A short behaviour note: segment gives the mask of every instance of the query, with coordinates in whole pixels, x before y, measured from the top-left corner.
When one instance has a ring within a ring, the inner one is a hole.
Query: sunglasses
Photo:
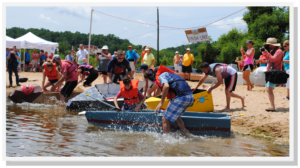
[[[121,58],[117,57],[117,59],[122,60],[125,58]]]
[[[282,47],[288,47],[286,46],[288,45],[284,46]]]

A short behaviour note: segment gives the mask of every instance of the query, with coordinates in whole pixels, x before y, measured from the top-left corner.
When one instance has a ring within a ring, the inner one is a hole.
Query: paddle
[[[103,101],[93,97],[91,95],[87,94],[85,95],[99,101],[100,102],[114,109],[114,110],[121,111],[121,109],[119,109],[112,105]]]
[[[244,114],[241,114],[237,115],[229,116],[230,119],[235,117],[239,117],[244,116]]]

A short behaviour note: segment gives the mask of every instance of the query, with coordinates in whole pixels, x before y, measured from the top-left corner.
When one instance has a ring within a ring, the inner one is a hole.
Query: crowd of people
[[[97,79],[99,75],[102,75],[104,83],[112,83],[120,84],[120,92],[116,96],[114,101],[116,106],[120,111],[125,110],[129,110],[138,111],[145,99],[154,96],[161,95],[161,101],[157,106],[155,112],[161,109],[166,97],[170,100],[167,108],[164,113],[163,122],[163,132],[170,132],[170,126],[169,121],[176,122],[185,134],[187,131],[180,117],[185,111],[194,101],[193,92],[206,80],[209,75],[213,76],[217,78],[217,83],[207,90],[208,94],[225,82],[226,108],[221,111],[230,111],[230,97],[241,99],[242,107],[245,107],[245,97],[236,93],[234,93],[238,76],[236,70],[232,67],[222,63],[214,63],[210,64],[206,62],[202,63],[201,68],[205,75],[199,81],[196,87],[191,89],[187,82],[176,73],[185,73],[185,78],[190,79],[194,57],[188,47],[185,54],[180,56],[177,50],[173,59],[175,72],[163,66],[154,67],[155,61],[154,55],[151,52],[151,47],[145,46],[140,56],[130,45],[127,51],[115,51],[112,56],[108,51],[108,46],[103,46],[100,53],[98,53],[96,58],[99,64],[96,68],[87,64],[88,52],[84,49],[82,44],[79,45],[80,50],[76,53],[76,60],[69,52],[63,61],[59,55],[48,55],[43,51],[39,54],[34,50],[32,56],[32,68],[37,69],[38,62],[41,68],[37,71],[43,71],[43,76],[42,87],[44,91],[51,85],[51,91],[60,90],[60,98],[63,103],[68,98],[76,87],[80,82],[85,87],[91,86],[91,83]],[[260,66],[266,66],[268,72],[272,69],[276,69],[281,71],[283,66],[287,74],[289,74],[289,42],[288,40],[283,43],[285,53],[280,49],[281,44],[274,38],[268,38],[261,51],[260,60],[254,61],[255,50],[253,47],[254,43],[251,39],[246,42],[248,50],[246,52],[242,46],[240,50],[242,55],[241,61],[236,60],[239,64],[243,62],[243,78],[247,83],[247,90],[251,91],[254,87],[249,78],[250,74],[253,70],[255,64],[260,64]],[[17,66],[20,55],[15,48],[9,48],[6,53],[7,57],[7,68],[9,72],[10,87],[12,84],[12,71],[16,76],[16,82],[19,87]],[[134,74],[137,68],[137,62],[141,60],[141,71],[145,80],[145,90],[143,94],[137,89],[138,81],[134,79]],[[266,111],[275,111],[274,94],[275,84],[268,81],[265,86],[271,105]],[[124,99],[124,106],[120,109],[116,100],[122,96]],[[26,49],[25,56],[25,65],[29,65],[30,55]],[[286,84],[287,92],[286,98],[289,99],[289,79]],[[64,87],[60,89],[61,85],[65,81]],[[153,83],[148,90],[149,82]],[[46,77],[49,79],[45,82]],[[107,80],[108,76],[109,82]]]

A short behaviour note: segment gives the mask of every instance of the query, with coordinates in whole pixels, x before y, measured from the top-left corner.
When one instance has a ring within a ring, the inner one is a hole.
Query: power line
[[[243,10],[249,8],[247,7],[246,7],[242,9],[229,15],[222,18],[216,21],[210,23],[206,25],[202,26],[187,28],[180,28],[167,26],[163,26],[152,24],[140,22],[131,20],[118,17],[111,15],[95,10],[93,10],[99,13],[112,17],[117,18],[123,20],[125,20],[131,22],[142,24],[154,26],[164,27],[168,28],[179,29],[184,29],[184,30],[196,28],[204,27],[219,21],[235,14]]]

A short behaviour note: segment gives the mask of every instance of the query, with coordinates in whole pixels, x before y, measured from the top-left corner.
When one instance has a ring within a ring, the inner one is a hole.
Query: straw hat
[[[281,46],[279,42],[278,44],[276,38],[268,38],[265,44],[264,42],[264,45],[271,45],[280,47]]]

